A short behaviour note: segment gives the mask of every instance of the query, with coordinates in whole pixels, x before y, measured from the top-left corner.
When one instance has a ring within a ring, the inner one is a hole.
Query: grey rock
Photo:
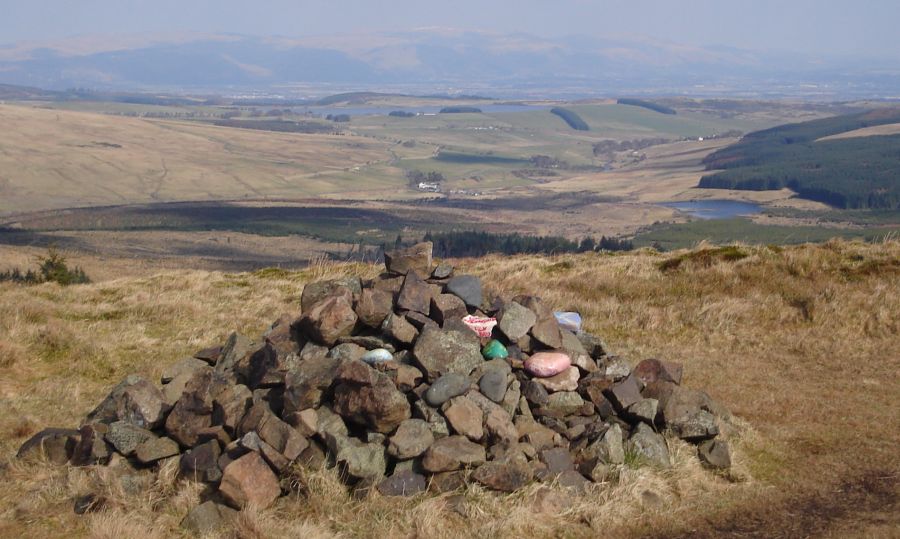
[[[614,384],[607,389],[604,394],[613,404],[620,411],[626,410],[632,405],[642,400],[641,391],[641,384],[636,377],[630,376],[625,379]]]
[[[436,279],[444,279],[448,278],[453,274],[454,268],[451,264],[444,262],[438,264],[432,272],[431,276]]]
[[[522,394],[531,405],[540,406],[546,405],[549,400],[549,394],[546,388],[535,380],[528,380],[521,385]]]
[[[510,302],[505,304],[498,317],[498,323],[497,327],[511,342],[515,343],[529,332],[537,320],[535,313],[516,302]]]
[[[440,375],[451,372],[458,373],[468,376],[472,371],[484,361],[481,354],[479,340],[472,330],[467,333],[460,331],[425,328],[416,342],[413,351],[415,360],[430,381],[436,380]]]
[[[144,464],[149,464],[179,454],[180,450],[178,443],[166,437],[152,438],[137,445],[135,449],[135,453],[138,461]]]
[[[401,470],[396,472],[390,477],[383,480],[376,488],[383,496],[411,496],[423,492],[427,489],[427,483],[424,476],[411,470]]]
[[[600,337],[587,332],[581,331],[576,334],[576,336],[591,358],[598,361],[604,358],[607,354],[607,349],[606,345]]]
[[[658,401],[655,399],[649,398],[647,399],[643,399],[629,406],[626,415],[637,421],[641,421],[651,426],[654,424],[658,409]]]
[[[422,419],[409,419],[402,422],[393,436],[391,436],[387,450],[389,455],[395,458],[402,460],[410,459],[418,456],[424,453],[431,445],[435,439],[428,423]]]
[[[422,400],[418,400],[413,403],[413,413],[415,417],[422,419],[427,423],[435,439],[445,437],[449,435],[449,427],[445,419],[436,408],[430,406]]]
[[[349,343],[339,344],[331,349],[327,355],[330,358],[346,361],[359,360],[367,351],[365,348],[355,344]]]
[[[196,370],[208,366],[206,362],[192,357],[188,357],[180,360],[164,369],[161,378],[161,383],[167,384],[180,375],[186,374],[190,375]]]
[[[561,417],[574,414],[581,410],[585,402],[577,392],[560,391],[552,394],[548,397],[547,403],[544,407],[555,417]]]
[[[189,450],[182,455],[179,464],[179,469],[182,476],[197,481],[208,482],[212,483],[217,482],[222,478],[222,472],[218,466],[218,462],[221,452],[218,442],[214,440],[210,440]]]
[[[371,443],[363,443],[355,439],[351,438],[349,443],[340,448],[335,457],[336,462],[347,475],[356,479],[377,482],[385,475],[386,466],[385,449],[383,445]]]
[[[699,444],[698,449],[698,456],[701,462],[705,466],[714,469],[727,469],[731,467],[731,459],[730,450],[728,444],[722,440],[715,439],[711,440],[707,440]]]
[[[502,403],[507,392],[507,374],[501,370],[491,370],[482,375],[478,382],[480,392],[496,403]]]
[[[142,428],[152,429],[161,425],[170,407],[161,391],[151,382],[141,377],[133,375],[127,377],[114,388],[98,407],[88,414],[84,423],[110,423],[121,420],[126,421]]]
[[[457,296],[469,307],[474,308],[480,307],[483,301],[481,279],[472,275],[460,275],[452,278],[447,282],[446,288],[447,292]]]
[[[626,451],[635,453],[639,458],[644,460],[651,465],[662,468],[667,468],[671,467],[671,462],[667,445],[664,438],[659,434],[653,431],[651,427],[643,423],[638,423],[626,444]]]
[[[719,428],[714,415],[704,410],[698,410],[691,412],[687,412],[675,418],[666,421],[668,429],[674,434],[683,440],[696,443],[705,440],[713,438],[719,434]]]
[[[442,375],[428,388],[423,397],[426,403],[431,406],[438,407],[452,398],[463,394],[467,392],[471,384],[469,377],[463,374],[451,372]]]
[[[108,430],[105,435],[105,439],[116,448],[119,453],[126,456],[133,455],[140,444],[157,437],[151,431],[138,427],[131,423],[124,421],[117,421],[110,424]]]

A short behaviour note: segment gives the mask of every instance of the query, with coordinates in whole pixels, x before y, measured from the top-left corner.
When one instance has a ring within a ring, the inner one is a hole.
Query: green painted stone
[[[490,340],[482,349],[482,355],[489,360],[494,359],[502,359],[507,358],[509,354],[505,346],[497,340]]]

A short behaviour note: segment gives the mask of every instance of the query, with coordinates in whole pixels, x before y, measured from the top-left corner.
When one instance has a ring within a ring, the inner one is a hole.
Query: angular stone
[[[592,359],[599,361],[607,355],[606,346],[602,339],[597,336],[587,332],[581,331],[576,334],[576,336]]]
[[[184,518],[181,522],[181,527],[196,536],[205,536],[216,532],[231,524],[237,515],[237,512],[233,509],[224,505],[218,504],[213,501],[209,500],[193,508]]]
[[[261,439],[281,453],[290,461],[296,459],[309,444],[302,434],[272,413],[265,404],[260,403],[253,406],[247,413],[241,423],[239,431],[243,434],[255,431]]]
[[[475,308],[480,307],[483,301],[481,281],[478,277],[471,275],[460,275],[452,278],[447,282],[446,289],[448,293],[455,295],[461,299],[468,307]]]
[[[291,314],[283,314],[263,333],[263,338],[267,344],[273,347],[278,356],[298,355],[300,351],[301,345],[305,344],[299,330],[299,319]]]
[[[422,400],[414,401],[413,410],[415,417],[422,419],[427,423],[435,439],[445,437],[449,435],[449,427],[444,417],[440,414],[438,410],[428,405]]]
[[[425,328],[416,342],[413,350],[414,358],[430,381],[436,380],[440,375],[450,372],[459,373],[467,376],[479,365],[484,361],[480,351],[480,344],[477,336],[473,333],[464,333],[459,331]]]
[[[528,402],[535,406],[544,406],[549,400],[549,394],[544,386],[540,384],[535,380],[527,380],[522,385],[522,394]]]
[[[526,371],[533,376],[542,378],[554,376],[563,372],[571,367],[571,360],[569,356],[562,352],[538,352],[526,360],[524,366]]]
[[[557,484],[561,487],[578,494],[582,494],[586,493],[591,483],[583,476],[575,470],[567,470],[558,475],[557,480]]]
[[[354,299],[361,297],[361,283],[358,277],[344,277],[344,278],[321,281],[306,284],[301,295],[301,310],[304,314],[313,308],[314,305],[329,297],[349,293],[352,304]]]
[[[543,408],[555,417],[562,417],[574,414],[581,410],[585,402],[577,392],[571,392],[561,391],[551,394],[548,398],[548,402]]]
[[[136,456],[139,462],[143,464],[149,464],[179,454],[180,450],[178,443],[166,437],[152,438],[137,445],[135,451]]]
[[[468,376],[459,373],[451,372],[442,375],[432,384],[424,394],[423,399],[431,406],[438,407],[452,398],[463,394],[467,392],[471,385],[471,381]]]
[[[162,391],[165,403],[171,409],[183,394],[187,384],[193,376],[193,373],[184,373],[177,376],[168,383],[163,386]]]
[[[386,340],[383,336],[375,335],[367,335],[355,335],[345,336],[338,339],[338,344],[353,344],[360,346],[369,351],[381,348],[387,349],[388,351],[392,353],[396,352],[396,348]]]
[[[507,391],[507,374],[500,370],[493,370],[485,373],[479,380],[479,390],[488,398],[497,403],[501,403],[506,395]]]
[[[546,471],[547,477],[551,478],[569,470],[574,470],[574,462],[567,448],[554,448],[546,449],[540,452],[540,459],[547,467]]]
[[[186,374],[190,375],[196,370],[208,366],[206,362],[192,357],[188,357],[180,360],[164,369],[160,380],[162,384],[166,384],[170,382],[179,375]]]
[[[219,490],[227,502],[234,507],[239,508],[251,505],[261,508],[265,508],[271,505],[279,497],[281,492],[277,478],[270,468],[258,453],[251,452],[230,463],[224,471]]]
[[[309,408],[315,408],[319,406],[323,396],[333,384],[340,364],[340,360],[324,357],[315,357],[303,361],[301,368],[289,374],[286,378],[284,398],[284,413],[288,414]]]
[[[379,328],[387,316],[391,314],[393,310],[393,295],[389,292],[373,288],[367,288],[362,290],[360,297],[355,310],[360,322],[369,327],[374,328]]]
[[[404,249],[398,249],[384,253],[385,261],[385,266],[388,272],[395,274],[403,275],[407,274],[410,270],[414,270],[422,276],[429,276],[432,272],[432,256],[433,246],[432,242],[422,242]]]
[[[451,398],[443,413],[454,432],[475,441],[481,440],[484,435],[482,410],[471,400],[463,396]]]
[[[160,390],[151,382],[138,376],[133,375],[127,377],[115,387],[105,399],[86,418],[84,423],[104,423],[108,424],[119,420],[131,423],[141,428],[152,429],[158,427],[165,419],[169,406]]]
[[[698,449],[698,456],[702,464],[708,468],[717,469],[727,469],[731,467],[731,457],[728,444],[722,440],[714,439],[712,440],[707,440],[699,444]]]
[[[221,452],[218,442],[214,440],[210,440],[189,450],[182,455],[179,464],[180,472],[182,476],[198,481],[207,482],[218,482],[222,477],[222,472],[218,466],[218,462]]]
[[[656,359],[644,359],[631,372],[646,385],[660,380],[677,384],[681,383],[683,372],[683,365],[676,363],[663,361]]]
[[[425,470],[433,473],[457,470],[463,467],[476,466],[484,463],[486,459],[485,450],[481,445],[471,442],[464,436],[453,435],[436,440],[426,452],[422,464]]]
[[[233,372],[239,363],[247,363],[251,354],[259,348],[260,344],[243,335],[233,332],[228,338],[221,351],[221,355],[215,366],[217,372]]]
[[[431,445],[435,440],[428,423],[421,419],[409,419],[402,422],[393,436],[390,438],[387,451],[390,456],[402,460],[414,458],[424,453]]]
[[[346,343],[342,344],[338,344],[331,349],[327,355],[327,357],[344,361],[352,361],[359,360],[367,353],[366,349],[358,345],[351,343]]]
[[[395,314],[390,314],[384,321],[382,325],[382,331],[389,337],[402,344],[409,345],[415,342],[419,332],[405,317]]]
[[[580,378],[580,373],[578,368],[574,366],[570,366],[569,368],[558,374],[547,378],[536,378],[533,380],[546,388],[548,392],[567,391],[574,391],[578,389],[578,382]]]
[[[386,273],[381,275],[372,282],[372,287],[376,289],[391,293],[393,297],[398,294],[403,282],[404,276],[402,275],[394,275]]]
[[[310,338],[323,345],[333,346],[339,338],[350,334],[357,322],[357,316],[353,308],[353,303],[351,293],[345,290],[343,294],[330,296],[316,303],[305,311],[300,323],[306,333]]]
[[[211,426],[198,431],[198,443],[204,443],[211,440],[215,440],[219,442],[220,446],[224,447],[231,443],[232,440],[230,435],[226,432],[222,426]]]
[[[383,480],[376,488],[383,496],[411,496],[426,491],[427,487],[427,483],[424,476],[411,470],[396,471],[392,476]]]
[[[416,272],[411,272],[406,275],[403,285],[397,298],[396,305],[398,309],[415,312],[427,317],[429,313],[432,299],[432,291],[429,284],[422,280]]]
[[[504,462],[489,462],[480,466],[473,472],[472,477],[475,481],[491,489],[506,492],[513,492],[527,485],[532,479],[531,469],[525,464],[514,462],[502,463]]]
[[[446,262],[441,262],[436,266],[431,275],[435,279],[446,279],[450,277],[454,270],[454,266]]]
[[[628,407],[626,415],[631,418],[637,421],[641,421],[651,426],[654,424],[657,413],[658,405],[658,401],[655,399],[641,399],[641,400],[633,404]]]
[[[466,304],[458,296],[451,294],[439,294],[432,297],[430,312],[430,317],[442,326],[451,319],[460,319],[468,315]]]
[[[616,356],[609,356],[599,371],[606,379],[613,381],[618,381],[627,378],[631,373],[631,369],[627,361],[623,358]]]
[[[606,390],[604,394],[618,410],[623,411],[628,409],[628,407],[642,400],[641,391],[641,384],[637,378],[633,376],[629,377],[621,381],[615,383]]]
[[[222,347],[217,346],[202,349],[193,354],[194,358],[202,360],[210,365],[215,365],[221,357]]]
[[[714,415],[707,411],[703,410],[698,410],[693,412],[688,412],[666,422],[668,428],[673,434],[686,441],[694,443],[713,438],[719,434],[719,428]]]
[[[316,410],[311,408],[294,413],[290,416],[285,417],[288,423],[297,429],[301,435],[308,438],[316,434],[318,430],[318,415]]]
[[[513,301],[505,304],[498,316],[498,329],[508,338],[510,342],[516,343],[528,333],[537,320],[534,312]]]
[[[651,427],[643,423],[638,423],[626,444],[626,451],[632,452],[651,465],[663,468],[667,468],[671,467],[671,463],[667,445],[664,438],[660,435],[653,431]]]
[[[213,401],[212,424],[222,426],[229,434],[234,435],[241,420],[252,402],[252,394],[248,387],[241,384],[237,384],[228,387],[216,396]]]
[[[129,456],[133,455],[138,445],[146,441],[156,437],[151,431],[138,427],[131,423],[124,421],[117,421],[109,424],[109,429],[105,435],[105,439],[116,448],[119,453],[125,456]]]
[[[378,483],[384,475],[386,468],[385,449],[383,445],[374,443],[363,443],[351,438],[349,443],[345,444],[336,452],[335,460],[344,473],[355,479]]]
[[[334,392],[334,411],[346,419],[366,426],[378,432],[385,433],[391,432],[405,420],[411,418],[411,411],[409,403],[404,394],[398,390],[389,377],[374,370],[360,362],[354,362],[370,371],[373,382],[369,384],[359,384],[347,382],[343,382],[336,386]]]
[[[491,410],[485,414],[484,425],[488,435],[488,439],[495,444],[510,444],[515,443],[518,439],[518,432],[512,421],[512,417],[505,409],[498,408]]]
[[[597,441],[592,444],[585,450],[586,454],[608,464],[623,464],[625,460],[622,429],[619,425],[614,423],[606,431]]]
[[[405,365],[401,364],[397,369],[396,374],[395,383],[398,389],[402,391],[407,392],[419,385],[423,379],[423,373],[418,369],[410,365]]]
[[[30,438],[19,448],[16,456],[20,459],[45,458],[53,464],[62,465],[67,463],[72,456],[75,448],[79,441],[80,435],[78,430],[57,428],[49,428],[41,431]]]

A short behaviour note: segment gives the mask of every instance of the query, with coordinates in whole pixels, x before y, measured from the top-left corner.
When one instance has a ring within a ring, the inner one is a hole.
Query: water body
[[[294,107],[293,110],[298,113],[309,113],[322,116],[342,114],[347,114],[352,117],[359,116],[387,115],[392,111],[399,110],[421,114],[436,114],[445,106],[424,106],[402,107],[395,106],[381,107],[323,107],[313,106],[311,107]],[[484,105],[472,105],[485,113],[518,112],[540,110],[547,110],[551,106],[520,104],[482,104]]]
[[[661,205],[673,208],[697,218],[710,220],[713,219],[727,219],[751,215],[760,213],[764,210],[760,205],[754,203],[730,200],[699,200],[697,201],[674,202],[662,203]]]

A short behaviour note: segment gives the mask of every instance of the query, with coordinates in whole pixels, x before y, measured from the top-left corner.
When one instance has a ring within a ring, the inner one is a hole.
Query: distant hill
[[[229,35],[200,35],[147,39],[92,39],[89,47],[77,38],[51,43],[0,45],[0,82],[61,90],[78,87],[127,90],[155,88],[276,88],[282,93],[288,83],[319,83],[332,85],[339,91],[344,88],[409,86],[421,89],[414,93],[434,93],[451,85],[458,89],[490,87],[522,94],[534,89],[565,89],[599,87],[604,92],[655,91],[671,93],[677,89],[697,89],[697,85],[746,92],[762,84],[769,90],[796,92],[802,81],[819,97],[825,87],[852,91],[854,81],[864,77],[869,83],[863,93],[870,96],[882,86],[893,91],[900,81],[896,70],[882,70],[875,79],[870,75],[877,66],[794,55],[755,52],[728,48],[697,47],[646,40],[620,40],[578,37],[547,39],[525,34],[499,34],[432,29],[388,34],[344,35],[299,39]]]
[[[802,198],[822,202],[842,209],[900,209],[900,135],[891,135],[845,138],[833,138],[838,134],[851,132],[861,129],[900,122],[900,109],[884,109],[875,111],[780,126],[746,135],[740,142],[711,154],[703,160],[708,170],[725,169],[719,173],[703,176],[698,187],[762,191],[790,188]]]

